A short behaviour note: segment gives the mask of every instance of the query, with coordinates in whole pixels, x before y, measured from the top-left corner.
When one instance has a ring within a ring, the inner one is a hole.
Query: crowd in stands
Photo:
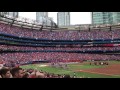
[[[51,31],[53,32],[47,31],[42,31],[27,29],[22,28],[15,26],[11,26],[7,24],[0,23],[0,33],[4,33],[13,35],[22,37],[39,38],[45,39],[62,40],[76,40],[93,39],[104,39],[119,38],[120,36],[120,30],[113,30],[111,31],[107,30],[103,30],[97,31],[99,30],[83,31]],[[44,53],[36,52],[33,52],[29,53],[6,53],[0,54],[0,59],[6,62],[7,61],[11,60],[21,62],[21,63],[34,60],[48,60],[52,61],[56,60],[64,62],[68,62],[74,60],[72,61],[91,60],[89,59],[96,60],[106,60],[111,59],[115,60],[119,59],[119,54],[118,56],[112,55],[104,55],[104,59],[102,54],[86,54],[70,53],[63,53],[59,52],[59,53],[50,52]],[[30,47],[14,46],[4,45],[0,45],[0,49],[6,50],[10,49],[11,50],[78,50],[83,51],[90,50],[88,51],[95,50],[109,50],[111,51],[120,50],[120,47],[88,47],[75,47],[77,48],[71,47],[64,47],[66,48],[58,47]]]
[[[111,55],[95,54],[87,54],[71,53],[67,53],[51,52],[46,53],[44,52],[45,53],[36,52],[32,52],[30,53],[6,53],[0,54],[0,61],[1,63],[5,63],[9,65],[9,64],[11,61],[15,63],[22,64],[28,63],[32,61],[39,60],[39,61],[43,60],[47,60],[51,62],[57,62],[55,61],[59,62],[57,61],[62,62],[79,62],[87,60],[98,60],[96,61],[103,60],[118,60],[120,59],[120,55]]]
[[[7,49],[14,50],[78,50],[82,51],[91,50],[89,51],[94,50],[102,50],[103,52],[103,50],[107,51],[108,50],[109,51],[120,50],[120,47],[119,46],[117,47],[118,46],[114,47],[79,47],[81,46],[77,47],[64,47],[66,48],[59,47],[55,48],[57,47],[28,47],[16,46],[2,45],[0,45],[0,49],[9,50]]]
[[[4,33],[13,35],[21,37],[37,38],[55,40],[83,40],[87,39],[91,40],[92,39],[107,39],[120,38],[120,30],[110,30],[112,31],[106,30],[102,30],[80,31],[43,31],[27,29],[22,28],[15,26],[11,26],[6,24],[0,23],[0,33]],[[0,63],[7,65],[5,66],[10,66],[12,61],[15,65],[20,65],[31,62],[31,61],[40,60],[47,60],[53,63],[56,62],[80,62],[86,60],[98,60],[96,61],[103,60],[118,60],[120,59],[120,55],[114,55],[96,54],[90,54],[72,53],[53,52],[34,52],[20,53],[16,52],[18,53],[0,53]],[[60,77],[58,78],[71,77],[68,75],[60,75],[50,74],[46,72],[33,70],[21,70],[23,69],[16,67],[18,68],[12,68],[11,70],[7,68],[3,68],[0,70],[0,74],[2,78],[7,78],[5,77],[13,78],[11,77],[20,78],[35,78],[33,77],[45,78],[56,77],[54,78]],[[43,47],[45,48],[39,47],[30,47],[14,46],[4,45],[0,45],[0,50],[6,50],[10,49],[11,50],[78,50],[82,51],[91,50],[103,50],[101,51],[108,50],[112,51],[119,50],[120,50],[120,49],[119,45],[118,47],[75,47],[77,48],[71,47],[64,47],[66,48],[58,47]]]
[[[25,37],[38,38],[50,39],[59,40],[77,40],[92,39],[109,39],[116,38],[120,38],[120,30],[114,30],[116,29],[109,31],[111,30],[99,30],[101,31],[96,30],[92,30],[90,31],[86,30],[76,31],[78,30],[74,31],[75,30],[71,31],[51,31],[53,32],[47,31],[43,31],[28,29],[23,28],[15,26],[11,26],[6,24],[0,23],[0,31],[1,33],[5,33],[21,37]]]

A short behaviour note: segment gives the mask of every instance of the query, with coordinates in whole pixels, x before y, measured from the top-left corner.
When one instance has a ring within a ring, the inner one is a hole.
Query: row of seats
[[[120,49],[119,45],[118,47],[78,47],[80,48],[76,47],[78,48],[71,47],[73,48],[67,47],[63,48],[57,47],[58,48],[54,47],[53,48],[51,47],[43,47],[45,48],[39,47],[27,47],[15,46],[1,45],[0,44],[0,49],[5,50],[10,50],[8,49],[13,50],[78,50],[82,51],[91,50],[89,51],[94,50],[100,50],[104,51],[102,50],[108,51],[106,50],[111,51],[120,50]]]

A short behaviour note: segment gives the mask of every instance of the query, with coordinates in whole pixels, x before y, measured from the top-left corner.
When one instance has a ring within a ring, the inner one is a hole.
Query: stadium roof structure
[[[14,17],[1,13],[0,14],[0,22],[8,24],[11,26],[17,26],[22,28],[26,28],[38,30],[42,31],[43,30],[48,30],[53,31],[51,30],[56,30],[60,29],[56,24],[54,21],[50,20],[49,19],[50,24],[48,25],[43,24],[45,23],[39,23],[35,21],[37,20],[27,19],[29,18],[17,17],[19,18]]]
[[[72,25],[68,26],[58,27],[54,21],[50,20],[49,19],[50,24],[48,25],[43,24],[45,23],[39,23],[35,21],[37,20],[34,20],[22,17],[18,17],[18,18],[7,15],[3,13],[0,13],[0,22],[8,24],[11,26],[14,25],[12,26],[17,26],[23,28],[27,28],[41,31],[44,30],[53,31],[57,31],[62,30],[60,31],[65,30],[109,30],[116,29],[120,29],[120,23],[116,24],[88,24],[76,25]]]

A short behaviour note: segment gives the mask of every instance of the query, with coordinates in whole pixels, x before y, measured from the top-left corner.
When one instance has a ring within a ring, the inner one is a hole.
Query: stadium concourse
[[[40,62],[42,59],[42,61],[46,61],[49,63],[57,63],[61,62],[63,63],[76,62],[80,62],[88,60],[92,60],[97,61],[101,60],[105,61],[112,60],[119,60],[120,58],[119,52],[120,50],[120,30],[116,28],[111,30],[101,29],[103,30],[93,30],[95,29],[87,30],[59,30],[53,31],[41,30],[43,31],[33,29],[20,27],[16,26],[7,23],[0,22],[0,64],[5,66],[7,67],[11,67],[18,66],[26,64],[31,64],[35,62],[35,61]],[[2,68],[0,72],[2,77],[11,77],[10,74],[12,74],[12,77],[30,77],[33,73],[33,78],[36,73],[37,77],[62,77],[60,78],[64,77],[64,76],[58,75],[54,75],[47,74],[47,72],[33,70],[31,69],[27,71],[20,68],[14,68],[11,70],[7,68]],[[69,75],[65,75],[65,76],[66,77],[70,77]],[[6,76],[6,73],[8,73],[8,76]],[[19,71],[21,73],[16,73]],[[26,73],[23,75],[24,71]]]

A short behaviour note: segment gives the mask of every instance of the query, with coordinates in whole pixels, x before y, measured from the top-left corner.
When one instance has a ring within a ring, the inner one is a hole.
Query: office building
[[[18,12],[0,12],[1,14],[5,14],[13,17],[18,17],[19,13],[18,15]]]
[[[46,23],[46,18],[48,18],[48,12],[36,12],[36,20],[37,22],[46,24],[47,22]]]
[[[58,12],[57,15],[57,22],[58,26],[69,26],[70,24],[70,12]]]
[[[116,24],[120,22],[120,12],[92,12],[92,24]]]

